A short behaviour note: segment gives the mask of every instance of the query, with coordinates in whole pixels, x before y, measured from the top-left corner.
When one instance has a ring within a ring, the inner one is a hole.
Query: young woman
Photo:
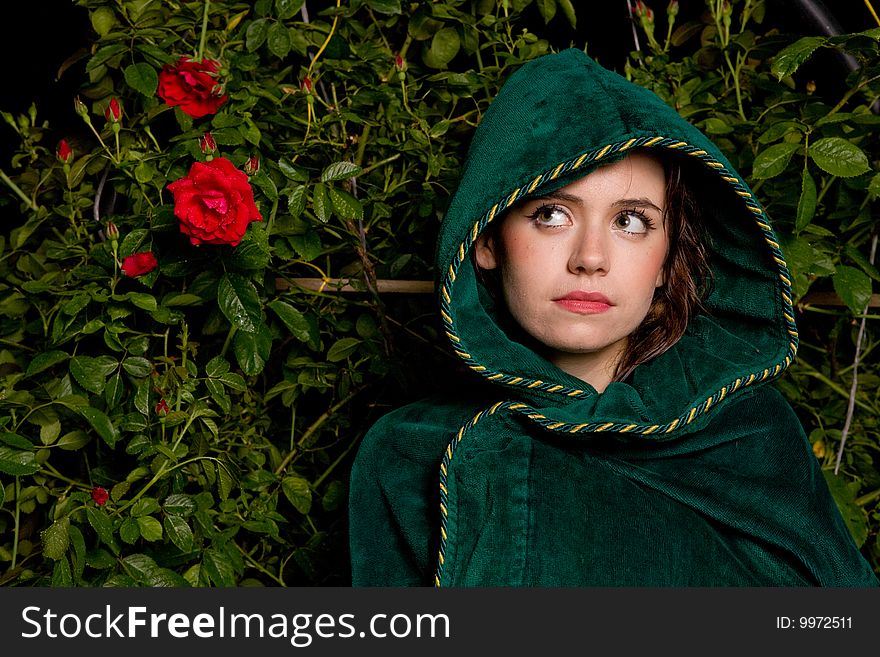
[[[525,64],[504,86],[475,134],[461,182],[440,231],[437,268],[441,319],[453,350],[480,383],[457,394],[409,405],[382,418],[366,436],[352,471],[350,517],[354,585],[527,586],[679,586],[784,585],[866,586],[878,583],[843,524],[796,415],[770,383],[792,362],[798,345],[788,273],[768,218],[744,181],[711,142],[653,94],[598,66],[580,51],[570,50]]]

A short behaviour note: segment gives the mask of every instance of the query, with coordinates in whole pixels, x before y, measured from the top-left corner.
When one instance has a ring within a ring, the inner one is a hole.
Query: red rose
[[[99,506],[105,505],[109,498],[109,493],[105,488],[101,487],[94,487],[91,492],[91,496],[94,502]]]
[[[69,163],[73,156],[73,152],[66,139],[61,139],[56,148],[56,157],[64,164]]]
[[[158,94],[168,106],[180,106],[181,110],[193,118],[198,118],[215,113],[228,99],[217,80],[216,73],[219,68],[218,62],[206,59],[200,62],[183,56],[175,65],[165,65],[159,75]]]
[[[168,405],[166,400],[163,398],[156,404],[154,409],[156,414],[161,417],[165,417],[170,411],[169,405]]]
[[[201,243],[239,245],[251,221],[263,221],[254,201],[253,192],[246,174],[237,168],[226,158],[219,157],[207,162],[195,162],[186,176],[167,186],[174,196],[174,213],[180,220],[180,231],[189,236],[191,243],[197,245]]]
[[[122,110],[116,97],[112,97],[108,106],[105,110],[105,119],[113,123],[119,123],[122,116]]]
[[[152,251],[148,251],[131,255],[123,259],[121,267],[122,272],[127,276],[136,277],[151,272],[157,267],[158,263]]]

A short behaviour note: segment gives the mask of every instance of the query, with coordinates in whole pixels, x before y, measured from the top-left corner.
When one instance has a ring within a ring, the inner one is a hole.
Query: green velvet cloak
[[[788,272],[770,223],[750,189],[713,143],[654,95],[596,64],[581,51],[569,50],[524,64],[505,84],[475,133],[459,187],[442,225],[436,254],[440,313],[450,345],[479,382],[456,396],[430,399],[407,406],[382,418],[365,437],[352,471],[350,503],[351,553],[354,585],[521,586],[874,586],[877,578],[854,544],[838,512],[799,421],[785,400],[769,383],[791,363],[798,347]],[[703,200],[714,289],[676,346],[599,394],[586,383],[563,372],[510,335],[475,275],[469,250],[484,227],[522,197],[548,193],[639,147],[671,150],[700,172],[697,193]]]

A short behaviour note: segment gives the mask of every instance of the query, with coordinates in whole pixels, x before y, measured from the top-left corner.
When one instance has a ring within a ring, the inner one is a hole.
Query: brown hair
[[[663,165],[666,180],[664,220],[669,240],[669,250],[663,266],[663,284],[656,289],[648,314],[636,330],[631,334],[616,366],[613,381],[624,381],[637,366],[657,357],[669,349],[680,339],[692,317],[702,308],[702,299],[708,294],[711,278],[700,208],[692,190],[684,180],[685,167],[678,157],[648,150],[640,150],[645,154],[656,158]],[[501,282],[496,270],[486,270],[479,267],[474,260],[478,278],[495,298],[500,300],[504,296],[499,294]],[[498,219],[485,229],[486,237],[497,240],[499,229],[506,216]],[[687,169],[689,179],[699,175],[696,170]]]
[[[669,250],[663,267],[664,282],[655,292],[651,306],[643,322],[630,336],[615,370],[615,381],[625,380],[637,366],[659,356],[673,346],[681,337],[691,319],[702,306],[702,298],[708,293],[711,279],[700,207],[693,193],[684,180],[684,167],[675,156],[660,156],[666,177],[666,207],[664,215],[669,239]]]

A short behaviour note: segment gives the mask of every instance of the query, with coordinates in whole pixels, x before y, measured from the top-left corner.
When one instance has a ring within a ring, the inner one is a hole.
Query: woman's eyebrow
[[[630,207],[651,208],[662,214],[664,210],[658,206],[648,198],[642,197],[643,198],[621,199],[613,203],[613,207],[619,207],[623,208]]]

